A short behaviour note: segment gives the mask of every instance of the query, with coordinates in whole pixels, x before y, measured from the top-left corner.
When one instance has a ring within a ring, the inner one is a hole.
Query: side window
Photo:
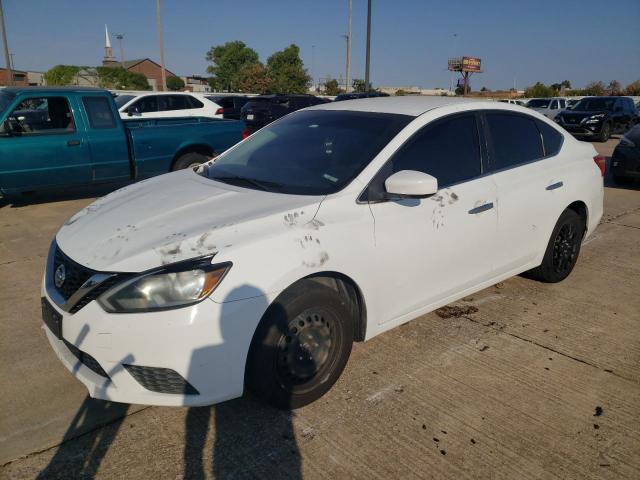
[[[108,129],[116,127],[116,122],[112,112],[110,103],[104,96],[91,96],[89,97],[83,97],[83,102],[89,121],[90,127],[94,129]]]
[[[492,158],[495,170],[499,170],[535,160],[544,157],[543,147],[540,133],[533,118],[522,115],[489,112],[485,114],[492,145]]]
[[[190,96],[186,96],[187,99],[190,104],[190,108],[194,109],[203,108],[204,104],[199,100],[194,97]]]
[[[564,99],[562,99],[558,102],[560,103],[560,107],[561,109],[565,109],[566,107],[566,100]]]
[[[186,95],[162,95],[158,97],[159,111],[169,111],[189,109],[191,108]]]
[[[554,110],[552,109],[558,109],[558,102],[557,100],[554,100],[551,102],[550,109]]]
[[[133,104],[131,107],[135,109],[137,108],[140,113],[150,113],[158,111],[158,105],[157,96],[153,95],[143,97]]]
[[[11,129],[14,133],[26,135],[30,134],[65,133],[75,131],[75,126],[72,112],[68,100],[64,97],[41,97],[27,99],[18,104],[8,117],[8,119]]]
[[[536,123],[540,132],[542,136],[543,140],[544,151],[545,157],[553,156],[557,154],[560,150],[563,143],[564,138],[561,133],[556,130],[552,127],[545,123],[541,121],[536,121]]]
[[[234,102],[233,98],[225,98],[219,103],[223,108],[228,109],[233,109],[234,107]]]
[[[439,187],[443,187],[468,180],[478,176],[482,173],[480,150],[476,120],[474,115],[463,115],[439,121],[432,125],[428,125],[414,135],[392,158],[392,173],[404,170],[415,170],[427,173],[437,178]]]

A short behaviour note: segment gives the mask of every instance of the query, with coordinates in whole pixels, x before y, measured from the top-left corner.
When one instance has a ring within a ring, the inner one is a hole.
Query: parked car
[[[567,102],[567,108],[568,110],[572,110],[577,104],[580,100],[581,99],[568,99]]]
[[[367,98],[385,97],[389,97],[389,94],[381,92],[373,91],[367,92],[358,92],[344,93],[337,95],[334,101],[340,101]]]
[[[216,95],[206,95],[206,98],[220,106],[216,113],[217,114],[222,114],[223,118],[230,119],[240,120],[241,114],[241,108],[246,104],[249,99],[247,96],[241,95],[226,95],[222,96]]]
[[[567,110],[558,115],[555,119],[557,123],[576,136],[582,137],[593,138],[601,142],[607,141],[612,134],[623,133],[627,131],[638,122],[638,113],[631,98],[627,97],[620,97],[610,96],[608,97],[586,97],[580,100],[571,110]]]
[[[326,103],[326,100],[312,95],[293,95],[273,94],[253,97],[241,108],[241,119],[245,122],[249,134],[256,131],[275,120],[294,111],[314,105]]]
[[[602,217],[604,160],[590,144],[580,142],[541,115],[508,104],[442,97],[391,97],[318,105],[277,120],[198,169],[186,169],[126,187],[93,203],[69,219],[51,243],[42,289],[42,308],[47,338],[65,366],[86,386],[93,397],[131,403],[184,406],[210,404],[241,396],[246,385],[264,400],[282,408],[296,408],[317,399],[331,388],[348,361],[353,341],[363,341],[435,309],[522,272],[545,282],[559,282],[569,275],[577,261],[583,239],[591,235]]]
[[[567,107],[566,99],[558,97],[552,98],[535,98],[531,99],[527,102],[526,106],[542,114],[551,119],[554,119],[556,115]]]
[[[640,125],[636,125],[622,136],[621,140],[616,147],[611,158],[611,171],[613,178],[616,183],[623,184],[629,183],[634,180],[640,179]]]
[[[193,117],[180,118],[120,120],[111,94],[105,90],[82,88],[27,87],[23,88],[7,88],[0,90],[0,191],[4,196],[52,187],[62,188],[74,185],[89,185],[95,183],[140,179],[201,163],[220,153],[241,140],[243,124],[238,121]],[[34,107],[37,115],[28,114]]]
[[[213,118],[223,118],[221,106],[202,94],[186,92],[148,92],[150,93],[132,94],[124,93],[116,96],[115,101],[122,119],[134,117],[141,118],[163,118],[191,116]]]
[[[521,100],[513,99],[501,99],[500,102],[507,103],[515,105],[524,106],[526,106],[526,102]]]

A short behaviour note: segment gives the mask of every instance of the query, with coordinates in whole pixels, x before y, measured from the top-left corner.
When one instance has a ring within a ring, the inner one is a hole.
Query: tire
[[[172,168],[172,171],[175,171],[194,167],[209,160],[209,157],[201,153],[195,152],[190,152],[180,156],[175,162]]]
[[[559,282],[568,277],[576,264],[585,230],[585,223],[581,216],[573,210],[567,209],[560,216],[554,228],[543,258],[541,265],[527,272],[529,277],[547,283],[554,283]]]
[[[281,409],[295,409],[311,403],[325,394],[339,378],[349,358],[354,336],[354,320],[349,301],[343,298],[335,291],[316,281],[308,279],[298,282],[281,294],[268,309],[260,323],[252,340],[248,360],[245,380],[248,388],[261,400]]]
[[[600,142],[605,142],[610,138],[611,134],[611,125],[609,122],[605,122],[602,127],[600,134],[598,136],[597,140]]]

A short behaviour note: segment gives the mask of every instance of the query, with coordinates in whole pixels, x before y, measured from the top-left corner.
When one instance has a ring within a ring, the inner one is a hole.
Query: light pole
[[[370,88],[370,51],[371,29],[371,0],[368,0],[367,23],[366,53],[365,79],[365,91],[369,92]]]
[[[124,34],[120,33],[121,34],[116,34],[116,38],[119,42],[121,60],[121,64],[122,68],[125,68],[125,60],[123,46],[123,42]]]
[[[453,51],[451,56],[450,54],[450,58],[451,58],[455,57],[456,53],[456,49],[457,33],[453,33]],[[453,79],[453,73],[454,72],[450,71],[450,86],[449,90],[450,92],[452,91]]]
[[[7,85],[14,85],[14,80],[11,62],[7,37],[6,28],[4,20],[4,15],[3,11],[2,0],[0,0],[0,28],[2,29],[2,33],[4,49],[5,62],[7,71]]]
[[[311,67],[312,87],[314,91],[316,90],[315,77],[315,45],[312,45],[312,54]]]
[[[349,93],[350,83],[350,59],[351,51],[352,29],[352,0],[349,0],[348,30],[347,39],[346,65],[346,83],[345,92]]]
[[[160,53],[161,75],[161,81],[162,83],[161,88],[162,92],[166,90],[166,78],[165,63],[164,52],[163,33],[161,24],[160,5],[160,0],[156,0],[157,26],[159,37]]]

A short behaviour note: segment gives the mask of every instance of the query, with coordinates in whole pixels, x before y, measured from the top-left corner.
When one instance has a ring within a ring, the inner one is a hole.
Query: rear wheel
[[[312,280],[303,280],[281,294],[268,309],[253,338],[247,364],[246,382],[249,389],[261,399],[279,408],[286,409],[298,408],[314,401],[326,393],[340,376],[349,358],[354,335],[353,330],[354,320],[348,302],[332,289]]]
[[[561,215],[553,231],[543,258],[541,265],[527,272],[529,276],[537,280],[550,283],[560,282],[566,278],[572,271],[577,261],[585,228],[585,223],[582,217],[573,210],[567,209]]]
[[[193,168],[209,160],[209,157],[201,153],[195,152],[190,152],[180,156],[175,162],[173,166],[172,171],[182,170],[188,168]]]

